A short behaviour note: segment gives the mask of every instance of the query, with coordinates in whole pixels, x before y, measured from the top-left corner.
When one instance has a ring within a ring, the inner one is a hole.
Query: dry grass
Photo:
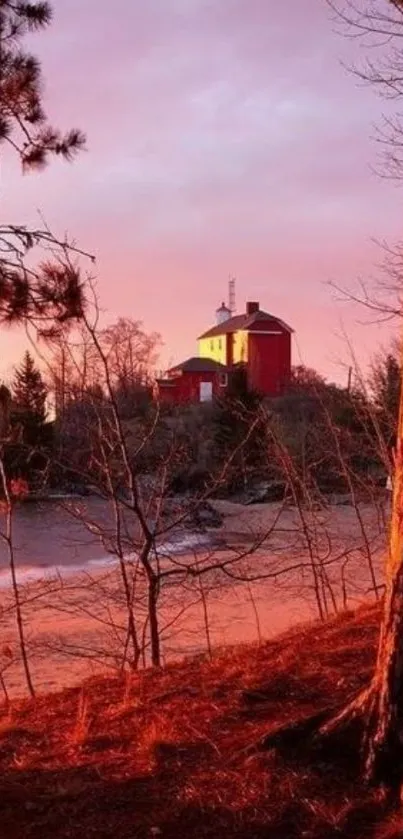
[[[324,626],[310,625],[261,646],[226,649],[208,662],[198,658],[161,670],[113,680],[92,680],[83,687],[13,705],[0,724],[0,836],[5,839],[11,837],[43,839],[102,839],[117,836],[121,839],[146,839],[150,837],[247,837],[251,839],[313,839],[337,837],[391,839],[403,835],[398,819],[390,821],[373,793],[357,783],[357,765],[343,753],[323,758],[310,752],[281,756],[249,747],[286,721],[295,721],[325,707],[339,707],[369,679],[373,666],[379,616],[378,608],[372,607],[342,616]]]
[[[84,689],[79,692],[76,717],[69,741],[72,744],[78,746],[85,743],[88,736],[90,725],[90,701],[88,696]]]

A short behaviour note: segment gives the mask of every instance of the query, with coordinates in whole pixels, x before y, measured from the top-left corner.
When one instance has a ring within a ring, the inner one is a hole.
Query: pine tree
[[[379,357],[373,362],[370,380],[370,384],[373,400],[381,430],[388,446],[394,447],[396,440],[400,391],[400,367],[399,360],[394,353],[389,352],[385,355]]]
[[[46,420],[46,404],[47,390],[39,370],[35,365],[34,359],[27,350],[20,366],[16,370],[12,389],[14,404],[21,418],[22,423],[38,429],[43,426]]]
[[[22,47],[24,37],[47,26],[51,22],[52,12],[48,2],[15,2],[11,0],[0,0],[0,148],[7,143],[19,156],[24,171],[44,167],[53,154],[69,160],[83,147],[85,138],[77,128],[63,134],[49,124],[43,108],[43,83],[40,62]],[[81,316],[84,303],[84,295],[79,273],[66,258],[66,244],[58,242],[48,230],[28,230],[25,226],[0,224],[0,323],[17,323],[28,319],[45,334],[63,326],[65,322]],[[59,251],[59,259],[54,263],[41,264],[36,271],[32,266],[32,253],[29,270],[23,265],[26,254],[42,244]]]
[[[266,438],[265,416],[261,409],[262,399],[259,393],[249,388],[245,370],[241,368],[231,374],[225,396],[218,400],[215,407],[214,420],[214,435],[217,457],[217,463],[220,467],[228,461],[228,466],[225,470],[227,485],[234,490],[247,485],[249,480],[257,474],[262,463],[262,454],[265,450]]]
[[[25,168],[40,168],[45,165],[50,154],[60,155],[68,159],[83,146],[84,138],[80,130],[74,129],[64,135],[48,124],[42,102],[42,81],[40,64],[32,55],[21,50],[20,42],[23,37],[29,33],[46,27],[52,19],[52,10],[49,2],[22,2],[16,3],[11,0],[0,0],[0,41],[1,47],[0,70],[0,142],[8,141],[18,152]]]

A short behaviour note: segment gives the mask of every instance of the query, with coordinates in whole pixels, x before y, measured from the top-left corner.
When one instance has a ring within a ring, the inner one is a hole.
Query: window
[[[218,341],[218,347],[220,351],[222,348],[222,342],[221,337]]]
[[[220,373],[219,376],[219,383],[220,387],[226,387],[228,383],[228,378],[227,373]]]
[[[214,349],[214,340],[210,340],[210,350],[213,351]]]

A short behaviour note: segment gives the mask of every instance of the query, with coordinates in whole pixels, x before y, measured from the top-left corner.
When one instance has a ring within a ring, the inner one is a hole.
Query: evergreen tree
[[[394,447],[396,442],[400,389],[400,368],[399,361],[394,353],[389,352],[385,355],[379,357],[373,362],[370,380],[370,385],[373,401],[382,433],[388,446]]]
[[[29,352],[26,352],[20,366],[16,369],[11,389],[10,426],[9,439],[3,449],[2,456],[8,478],[25,480],[30,488],[41,485],[47,468],[52,444],[52,426],[46,423],[46,404],[47,390],[42,379],[41,374]]]
[[[259,393],[249,388],[245,368],[241,368],[235,372],[231,373],[226,395],[217,402],[214,419],[214,436],[218,463],[220,468],[228,461],[228,466],[225,471],[227,486],[232,489],[236,489],[247,484],[259,471],[265,459],[266,433],[266,426],[264,413],[261,409],[262,398]]]
[[[77,128],[63,134],[49,124],[43,108],[43,83],[40,62],[22,47],[25,36],[46,27],[51,21],[52,14],[49,2],[15,2],[11,0],[0,0],[0,149],[6,144],[18,154],[24,171],[44,167],[50,156],[55,155],[69,159],[84,145],[84,136]],[[0,323],[17,323],[29,319],[44,333],[60,328],[67,320],[80,317],[84,303],[83,290],[78,271],[72,267],[70,260],[62,259],[66,254],[66,246],[60,243],[46,230],[30,231],[23,225],[1,223],[0,228]],[[59,259],[53,264],[41,264],[37,270],[33,269],[32,250],[42,244],[59,251]],[[23,264],[24,257],[31,251],[29,271]]]
[[[35,365],[34,359],[27,350],[20,366],[16,370],[12,390],[15,408],[16,408],[23,424],[25,426],[39,430],[44,424],[46,420],[46,404],[47,390],[39,370]]]

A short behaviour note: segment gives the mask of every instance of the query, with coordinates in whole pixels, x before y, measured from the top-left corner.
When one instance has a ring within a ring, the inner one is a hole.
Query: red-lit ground
[[[11,706],[0,721],[0,800],[1,838],[74,839],[117,837],[124,839],[154,837],[263,837],[270,839],[401,836],[399,824],[390,821],[375,795],[357,782],[357,765],[341,748],[339,756],[321,757],[307,748],[287,757],[248,748],[281,724],[304,717],[324,707],[338,707],[368,679],[373,665],[379,615],[375,606],[339,617],[324,626],[311,625],[258,647],[229,648],[210,661],[190,660],[160,672],[147,671],[131,679],[93,680],[78,688]]]

